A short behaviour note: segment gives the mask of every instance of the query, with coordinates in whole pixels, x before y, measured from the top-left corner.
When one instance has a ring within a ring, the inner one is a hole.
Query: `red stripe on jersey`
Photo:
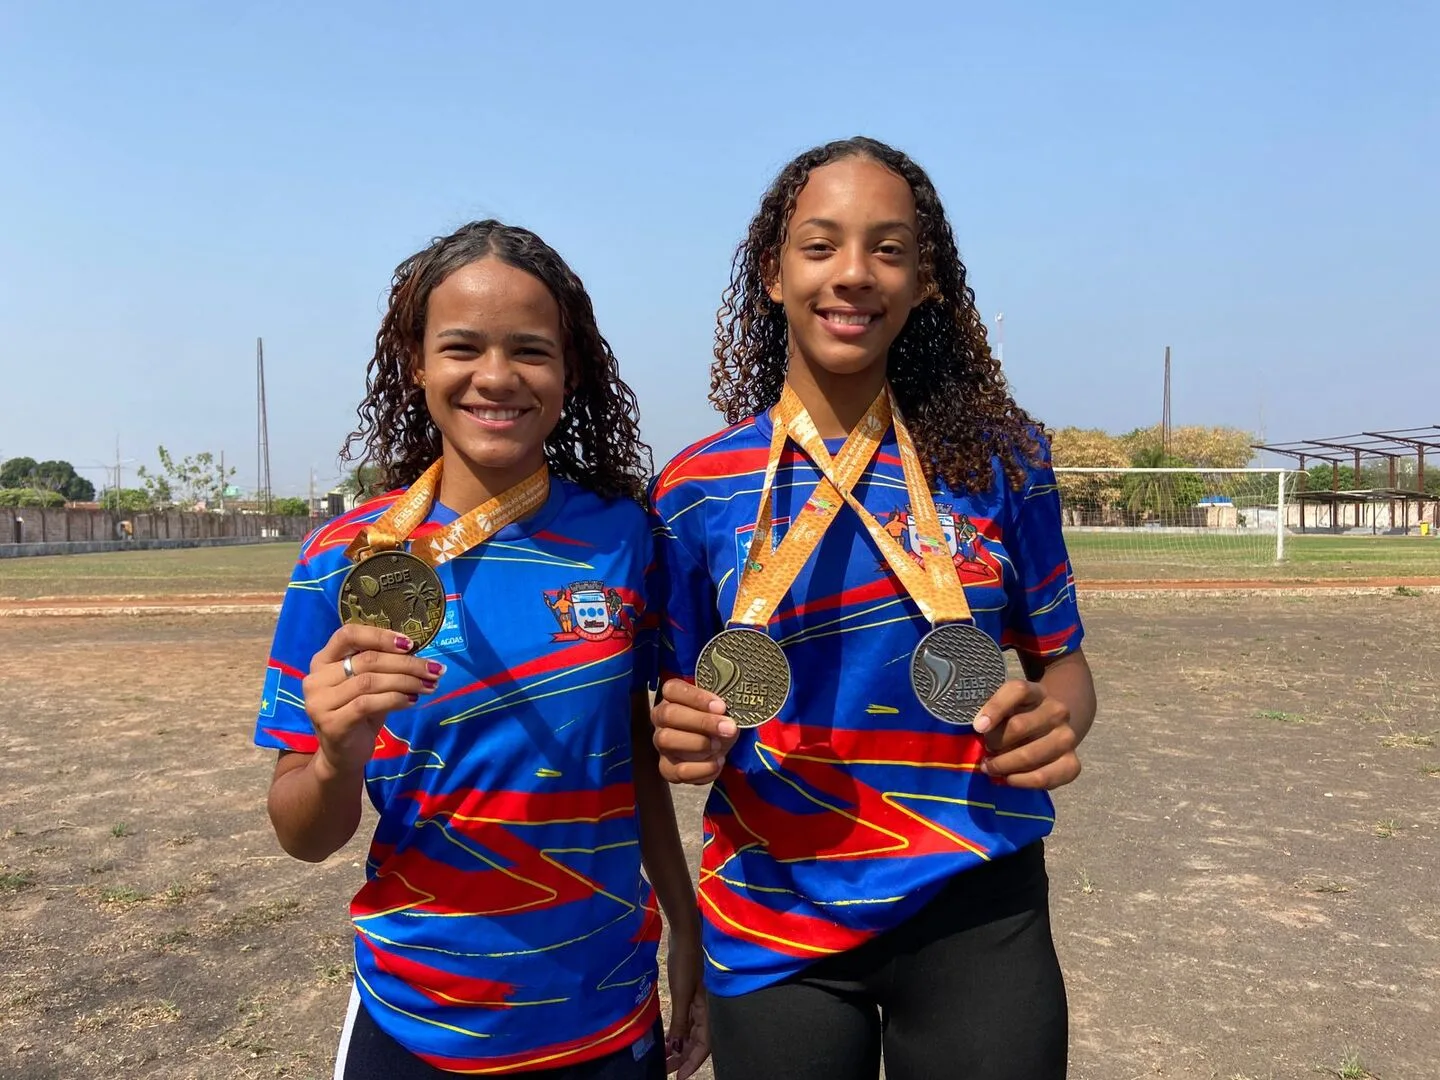
[[[617,635],[604,641],[596,642],[581,641],[558,649],[553,653],[512,669],[494,674],[460,687],[446,695],[428,700],[424,706],[428,708],[449,700],[471,694],[478,690],[489,689],[528,678],[604,660],[623,654],[633,646],[630,636]]]
[[[281,729],[261,726],[260,731],[283,744],[288,751],[312,754],[318,751],[319,745],[318,738],[312,734],[302,734]]]
[[[268,667],[278,670],[283,674],[288,675],[296,679],[302,680],[306,677],[306,673],[272,656],[268,660]]]
[[[706,877],[703,872],[698,896],[702,907],[708,908],[711,917],[727,934],[785,955],[810,960],[858,947],[875,936],[872,932],[848,929],[824,920],[769,908],[732,889],[717,877]]]

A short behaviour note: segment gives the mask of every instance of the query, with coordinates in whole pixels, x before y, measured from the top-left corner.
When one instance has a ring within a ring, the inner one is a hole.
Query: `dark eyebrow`
[[[547,335],[527,332],[516,332],[507,336],[507,341],[513,345],[539,344],[553,349],[557,347],[555,341]]]
[[[903,230],[913,234],[916,229],[909,223],[898,219],[890,221],[879,222],[870,227],[871,232],[891,232],[899,230]],[[838,223],[830,219],[818,218],[810,218],[798,224],[795,228],[815,227],[823,230],[840,231],[841,227]]]
[[[558,347],[553,339],[546,335],[528,332],[516,332],[508,335],[506,339],[509,344],[518,345],[537,344],[547,346],[553,349]],[[436,339],[460,339],[472,343],[484,343],[484,335],[474,330],[460,327],[442,329],[437,332]]]

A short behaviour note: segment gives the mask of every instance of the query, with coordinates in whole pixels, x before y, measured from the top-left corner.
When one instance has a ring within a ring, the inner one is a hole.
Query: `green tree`
[[[33,458],[25,457],[17,457],[6,460],[0,467],[0,488],[9,489],[17,489],[31,486],[31,480],[38,464]]]
[[[282,497],[272,500],[272,512],[276,515],[294,517],[309,516],[310,512],[309,504],[304,498],[296,497]]]
[[[155,507],[165,507],[175,503],[187,507],[201,503],[208,505],[218,503],[228,482],[236,473],[235,467],[223,469],[213,454],[207,451],[176,461],[163,445],[157,448],[161,464],[160,473],[153,472],[142,466],[137,470],[146,492]]]
[[[1362,459],[1361,470],[1358,477],[1352,465],[1339,465],[1338,469],[1327,463],[1310,466],[1306,471],[1307,490],[1316,491],[1338,490],[1342,491],[1390,487],[1388,464],[1366,462]],[[1396,486],[1414,489],[1415,477],[1409,469],[1404,469],[1396,478]]]
[[[153,508],[149,494],[144,489],[120,489],[106,488],[100,494],[99,501],[102,508],[107,511],[128,513],[147,512]]]
[[[1146,517],[1166,515],[1193,508],[1205,494],[1205,485],[1201,477],[1192,473],[1136,473],[1125,478],[1122,497],[1125,508],[1133,514]],[[1186,463],[1171,455],[1166,455],[1158,446],[1138,450],[1132,457],[1132,466],[1141,469],[1170,468],[1185,468]]]
[[[1197,426],[1172,428],[1169,453],[1182,465],[1200,468],[1244,468],[1253,460],[1255,436],[1241,429],[1222,426]],[[1119,437],[1120,442],[1133,461],[1136,455],[1148,451],[1159,452],[1162,446],[1162,434],[1159,425],[1147,428],[1135,429]]]
[[[65,499],[73,501],[88,501],[94,498],[94,488],[91,482],[78,475],[73,465],[67,461],[56,460],[39,462],[27,457],[8,459],[0,469],[0,487],[9,489],[32,488],[59,493]]]
[[[33,486],[59,493],[67,499],[86,502],[94,497],[94,488],[91,482],[79,476],[69,461],[52,460],[39,463],[35,468],[33,475]]]
[[[1058,467],[1124,468],[1130,464],[1128,456],[1118,438],[1102,430],[1067,427],[1050,433],[1052,461]],[[1123,488],[1121,476],[1115,473],[1083,474],[1059,473],[1057,479],[1063,507],[1073,515],[1087,513],[1105,516],[1119,503]]]
[[[1338,490],[1353,490],[1355,486],[1355,474],[1352,466],[1341,466],[1335,471],[1329,463],[1309,466],[1306,471],[1306,487],[1312,491],[1328,491],[1337,485],[1335,478],[1338,474],[1338,486]]]
[[[384,489],[379,467],[369,464],[362,464],[348,475],[339,487],[347,494],[355,495],[362,499],[367,499],[383,493]]]

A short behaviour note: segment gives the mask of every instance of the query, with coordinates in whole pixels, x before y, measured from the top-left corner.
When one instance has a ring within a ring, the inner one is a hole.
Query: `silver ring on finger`
[[[353,678],[356,674],[353,665],[353,657],[347,654],[342,661],[342,669],[346,678]]]

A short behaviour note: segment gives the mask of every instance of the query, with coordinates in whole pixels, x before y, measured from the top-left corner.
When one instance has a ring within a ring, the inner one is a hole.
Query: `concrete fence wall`
[[[143,513],[130,513],[88,509],[21,507],[0,509],[0,548],[11,545],[99,543],[122,540],[127,533],[132,548],[145,541],[301,539],[314,523],[310,517],[287,517],[250,514],[167,511]]]

